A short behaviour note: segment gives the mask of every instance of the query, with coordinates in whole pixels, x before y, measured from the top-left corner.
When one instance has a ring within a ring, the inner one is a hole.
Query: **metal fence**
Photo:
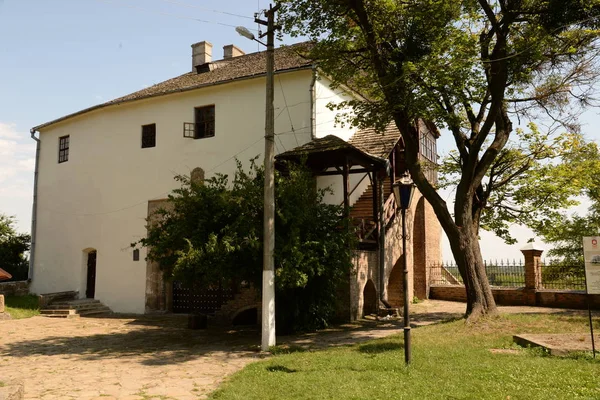
[[[525,268],[523,262],[515,261],[501,260],[499,261],[484,261],[487,275],[491,286],[498,287],[504,287],[517,288],[525,286]],[[459,271],[458,266],[452,262],[447,262],[443,263],[435,263],[430,265],[430,283],[434,285],[463,285],[464,283]]]
[[[563,265],[551,262],[549,263],[545,262],[540,266],[541,276],[541,288],[546,289],[581,290],[586,290],[585,283],[585,270],[583,265]]]

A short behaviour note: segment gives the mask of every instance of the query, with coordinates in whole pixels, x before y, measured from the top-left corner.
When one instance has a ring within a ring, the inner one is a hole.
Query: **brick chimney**
[[[223,47],[224,53],[224,59],[228,59],[240,56],[245,54],[243,50],[232,44]]]
[[[202,41],[191,45],[192,49],[192,71],[195,72],[197,71],[197,67],[212,61],[212,44],[206,41]]]

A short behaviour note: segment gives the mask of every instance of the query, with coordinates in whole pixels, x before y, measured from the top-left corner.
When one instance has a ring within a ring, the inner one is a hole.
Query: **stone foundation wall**
[[[516,289],[496,288],[492,290],[496,304],[510,306],[525,305],[558,308],[587,309],[587,300],[585,292],[575,291],[538,290],[534,291],[522,288]],[[430,299],[451,301],[466,302],[466,289],[462,286],[446,286],[436,285],[430,287]],[[600,309],[600,295],[589,295],[590,306],[594,309]]]
[[[359,250],[354,252],[353,258],[354,270],[350,280],[350,316],[351,320],[362,318],[363,306],[364,302],[363,293],[366,283],[371,279],[376,288],[378,287],[379,272],[378,263],[378,251]]]
[[[0,283],[0,294],[7,296],[23,296],[29,294],[29,281],[17,281],[15,282],[4,282]]]
[[[215,314],[214,323],[221,325],[231,325],[235,317],[241,312],[253,308],[257,308],[257,322],[260,321],[262,308],[262,304],[260,294],[254,287],[241,288],[240,291],[234,298],[223,305],[219,311]]]

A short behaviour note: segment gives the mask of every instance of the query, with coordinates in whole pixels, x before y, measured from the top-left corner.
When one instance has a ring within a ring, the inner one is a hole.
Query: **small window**
[[[208,106],[195,108],[195,132],[194,139],[206,138],[215,136],[215,105]]]
[[[58,138],[60,139],[59,140],[59,146],[58,163],[62,163],[68,161],[69,153],[69,149],[70,139],[69,135]]]
[[[143,125],[142,128],[142,148],[146,148],[155,147],[156,145],[156,124],[151,124],[147,125]]]
[[[134,249],[133,252],[133,261],[139,261],[140,257],[140,253],[139,249]]]

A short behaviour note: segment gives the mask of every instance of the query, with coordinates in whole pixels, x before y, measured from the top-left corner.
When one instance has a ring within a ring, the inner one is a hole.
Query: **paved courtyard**
[[[53,319],[42,317],[19,320],[0,321],[0,380],[4,382],[21,381],[25,384],[25,398],[46,400],[55,399],[101,400],[122,399],[172,399],[183,400],[204,398],[220,384],[227,376],[262,357],[258,350],[260,339],[257,330],[220,330],[192,331],[185,328],[186,318],[181,316],[118,316],[103,318]],[[382,322],[365,321],[314,334],[278,338],[278,342],[314,347],[350,344],[401,332],[401,320]],[[461,316],[465,307],[462,303],[428,301],[412,306],[414,325],[421,325]],[[501,311],[520,312],[548,312],[552,310],[526,307],[510,308],[502,307]]]

